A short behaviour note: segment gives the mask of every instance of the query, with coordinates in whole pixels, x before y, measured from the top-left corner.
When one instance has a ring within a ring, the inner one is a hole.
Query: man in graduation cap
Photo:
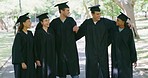
[[[76,24],[75,20],[71,17],[69,17],[70,12],[69,11],[69,6],[66,4],[67,2],[63,3],[62,3],[55,5],[55,7],[58,6],[60,15],[60,17],[53,19],[50,24],[50,27],[53,29],[55,37],[55,43],[57,55],[57,76],[59,76],[61,78],[66,78],[66,75],[71,75],[72,78],[79,78],[79,76],[78,76],[80,73],[79,64],[78,53],[76,43],[75,36],[76,32],[72,30],[74,29],[73,28],[77,25]]]
[[[109,78],[109,66],[108,55],[108,51],[109,39],[112,28],[115,26],[115,22],[114,22],[110,20],[105,18],[101,18],[100,15],[101,17],[101,12],[99,6],[101,5],[97,5],[95,6],[89,7],[91,12],[92,18],[88,19],[85,20],[80,26],[76,36],[78,40],[79,39],[83,37],[84,36],[85,36],[86,44],[85,53],[86,51],[86,78]]]
[[[130,18],[125,15],[126,14],[121,13],[118,17],[117,15],[116,28],[114,30],[112,40],[113,40],[112,43],[111,54],[112,62],[112,78],[133,78],[133,64],[135,68],[136,66],[137,56],[136,51],[135,44],[132,31],[129,27],[126,21]]]

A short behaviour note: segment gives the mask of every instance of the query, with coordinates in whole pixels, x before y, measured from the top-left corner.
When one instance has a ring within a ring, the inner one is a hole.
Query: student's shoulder
[[[41,28],[37,30],[34,32],[40,33],[44,30]]]
[[[32,31],[28,30],[27,31],[28,33],[32,33]]]
[[[27,32],[31,35],[33,36],[33,35],[32,31],[28,30]]]
[[[101,20],[107,23],[111,24],[115,24],[116,22],[114,20],[102,17]]]
[[[67,17],[68,21],[69,20],[75,21],[73,17]]]
[[[23,33],[22,31],[18,31],[15,36],[16,38],[21,37],[22,37]]]
[[[92,18],[88,18],[90,19],[85,19],[84,22],[88,22],[92,21]]]
[[[99,19],[106,21],[111,21],[113,20],[106,18],[102,17]]]
[[[54,18],[51,22],[59,21],[60,18],[58,17],[56,18]]]
[[[132,27],[130,27],[126,26],[126,30],[130,33],[132,33]]]

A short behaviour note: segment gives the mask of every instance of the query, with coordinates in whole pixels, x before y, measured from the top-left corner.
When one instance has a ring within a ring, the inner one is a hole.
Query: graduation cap
[[[30,14],[28,13],[25,14],[20,16],[17,21],[16,24],[18,23],[22,23],[26,21],[27,19],[31,19],[26,15]]]
[[[69,8],[68,4],[67,6],[68,0],[67,2],[61,3],[58,4],[53,7],[57,7],[58,5],[59,10],[61,10],[65,8]]]
[[[50,18],[46,15],[48,15],[48,13],[44,13],[36,17],[40,19],[38,20],[41,21],[46,18]]]
[[[130,18],[121,12],[119,13],[122,13],[118,16],[116,17],[124,21],[127,21],[128,18],[130,21]]]
[[[99,7],[101,6],[99,5],[94,5],[96,6],[88,7],[89,8],[91,12],[98,11],[100,12],[101,11]]]

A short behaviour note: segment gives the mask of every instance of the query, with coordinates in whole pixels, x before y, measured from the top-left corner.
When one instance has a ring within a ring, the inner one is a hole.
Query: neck
[[[48,27],[43,26],[42,28],[47,32],[48,28]]]
[[[60,14],[60,18],[61,20],[65,20],[66,18],[67,17],[62,14]]]
[[[125,27],[124,25],[122,25],[118,27],[122,28],[126,28]]]
[[[25,26],[22,30],[25,32],[27,32],[28,27],[27,29]]]
[[[96,22],[100,20],[101,19],[96,19],[92,18],[94,22]]]

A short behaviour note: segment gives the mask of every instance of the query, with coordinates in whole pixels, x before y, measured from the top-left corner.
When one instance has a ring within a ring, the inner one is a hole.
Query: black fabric
[[[20,67],[22,66],[18,66],[18,67],[16,66],[16,74],[18,71],[19,71],[21,75],[20,74],[21,78],[34,78],[35,76],[35,56],[33,50],[33,35],[31,31],[26,32],[29,34],[27,34],[22,31],[21,31],[17,33],[15,38],[14,41],[12,49],[12,62],[15,66],[16,65],[22,65],[20,64],[24,62],[27,66],[27,69],[25,70]],[[26,75],[23,75],[24,74]]]
[[[14,67],[14,72],[15,78],[22,78],[21,75],[21,64],[15,64]]]
[[[63,22],[59,19],[61,18],[57,18],[53,20],[50,24],[51,27],[54,31],[55,39],[55,43],[58,61],[57,64],[58,62],[57,67],[57,75],[61,77],[62,77],[69,74],[70,75],[79,75],[80,71],[79,66],[79,62],[77,49],[76,44],[75,36],[75,32],[73,32],[73,28],[76,24],[76,23],[73,18],[69,17],[68,16],[64,22]]]
[[[54,36],[51,34],[52,30],[48,29],[50,31],[46,32],[43,28],[40,29],[35,31],[34,40],[34,49],[36,56],[36,60],[39,60],[41,63],[41,67],[38,66],[37,69],[37,78],[56,78],[56,60],[55,45]]]
[[[96,6],[89,7],[91,12],[98,11],[100,12],[101,11],[99,7],[101,6],[99,5],[94,5]]]
[[[111,58],[112,56],[112,78],[117,78],[116,76],[118,76],[118,78],[129,78],[133,78],[133,74],[132,76],[133,73],[132,64],[133,63],[137,61],[137,56],[135,46],[134,40],[132,32],[132,30],[127,27],[125,28],[120,32],[119,31],[119,27],[117,26],[114,30],[112,40],[113,40],[112,43]],[[118,74],[113,74],[113,70],[115,67],[118,71]]]
[[[63,3],[62,3],[55,5],[55,7],[58,6],[59,10],[61,10],[65,8],[69,8],[69,6],[65,3],[67,3],[69,2],[65,2]]]
[[[110,31],[112,30],[112,26],[115,26],[115,22],[105,18],[101,18],[95,25],[94,23],[92,19],[92,18],[86,20],[80,25],[79,30],[76,36],[77,40],[83,37],[84,35],[85,37],[86,46],[85,44],[86,63],[86,78],[109,78],[109,72],[108,55],[108,46]]]
[[[129,20],[130,18],[121,12],[119,13],[122,13],[118,16],[116,17],[120,19],[121,19],[121,20],[126,22],[128,18]]]
[[[50,18],[46,15],[48,15],[48,13],[44,13],[36,17],[40,19],[38,20],[41,21],[46,18]]]
[[[27,19],[31,19],[26,15],[30,14],[28,13],[25,14],[20,16],[17,20],[16,25],[18,23],[22,23],[26,21]]]

